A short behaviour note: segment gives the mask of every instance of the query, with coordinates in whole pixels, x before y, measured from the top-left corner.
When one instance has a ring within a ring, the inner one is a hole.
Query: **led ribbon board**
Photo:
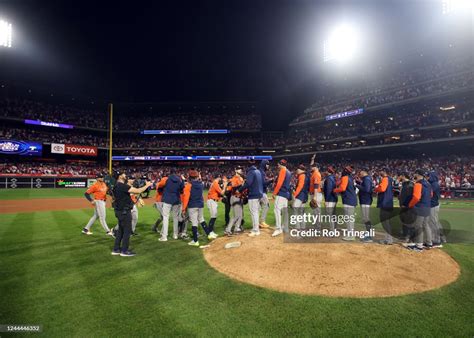
[[[272,160],[272,156],[113,156],[111,160],[118,161],[174,161],[234,161],[257,160]]]
[[[177,135],[182,134],[180,135],[187,134],[226,134],[230,133],[230,130],[224,129],[217,129],[205,130],[200,129],[196,130],[143,130],[139,133],[146,135]]]
[[[328,115],[325,118],[326,121],[348,117],[362,114],[364,110],[362,108],[354,110]]]
[[[52,127],[68,129],[73,129],[74,127],[73,125],[57,123],[53,122],[47,122],[39,120],[33,120],[25,119],[24,122],[26,124],[36,125]]]

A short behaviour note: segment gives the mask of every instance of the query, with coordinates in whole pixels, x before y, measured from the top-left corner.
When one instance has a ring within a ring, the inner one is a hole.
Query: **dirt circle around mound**
[[[204,257],[214,269],[238,281],[283,292],[310,295],[318,295],[334,297],[352,297],[356,298],[389,297],[416,293],[436,289],[454,282],[460,276],[460,267],[452,257],[440,249],[427,250],[421,253],[408,250],[399,245],[389,245],[354,243],[284,243],[282,237],[272,238],[269,232],[265,231],[259,237],[251,238],[245,234],[233,237],[221,237],[212,242],[209,248],[204,249]],[[240,241],[242,245],[238,248],[224,249],[225,243]]]

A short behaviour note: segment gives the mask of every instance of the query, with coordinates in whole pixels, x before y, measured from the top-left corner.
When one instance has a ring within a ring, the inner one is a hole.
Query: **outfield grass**
[[[472,305],[474,301],[474,249],[473,245],[449,244],[444,249],[458,261],[462,269],[462,275],[458,281],[441,289],[408,296],[378,299],[358,299],[292,295],[264,289],[234,281],[212,269],[203,258],[201,251],[181,241],[158,242],[158,238],[149,229],[157,214],[150,206],[140,209],[139,236],[131,239],[132,246],[139,254],[133,258],[111,257],[112,240],[104,235],[99,224],[94,224],[94,236],[81,236],[80,231],[91,215],[91,209],[1,215],[0,227],[1,291],[0,324],[43,324],[43,335],[50,337],[63,336],[157,336],[161,335],[202,336],[288,336],[293,335],[336,336],[457,336],[472,337],[474,333]],[[0,199],[81,196],[83,190],[32,190],[0,191]],[[472,212],[450,212],[441,213],[455,227],[472,230]],[[223,208],[221,204],[217,226],[221,234],[223,226]],[[109,225],[116,224],[112,212],[107,212]],[[272,224],[275,218],[271,210],[267,221]],[[246,209],[246,225],[251,224]]]

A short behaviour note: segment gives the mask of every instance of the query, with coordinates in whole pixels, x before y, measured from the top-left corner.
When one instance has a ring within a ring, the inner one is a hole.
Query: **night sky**
[[[178,1],[40,1],[16,0],[12,1],[0,1],[0,16],[14,23],[14,49],[0,51],[0,79],[66,92],[81,96],[119,101],[226,101],[230,100],[257,101],[264,116],[272,116],[270,128],[279,129],[287,120],[317,99],[320,84],[328,78],[328,66],[322,63],[322,41],[328,27],[344,20],[360,25],[368,34],[362,68],[355,64],[351,67],[360,69],[394,61],[430,47],[436,41],[442,44],[453,38],[453,34],[441,34],[446,28],[440,20],[441,0],[423,1],[300,1],[296,0]]]

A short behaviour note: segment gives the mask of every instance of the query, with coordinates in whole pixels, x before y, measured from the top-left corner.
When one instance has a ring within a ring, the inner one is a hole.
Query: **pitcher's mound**
[[[458,278],[460,271],[458,264],[447,254],[438,248],[421,252],[412,252],[398,245],[387,246],[376,244],[348,243],[315,243],[299,244],[283,243],[282,237],[272,238],[268,232],[263,232],[259,237],[251,238],[245,234],[229,238],[219,238],[212,242],[211,246],[204,250],[204,257],[213,268],[230,277],[243,282],[284,292],[342,297],[384,297],[415,293],[435,289],[453,282]],[[224,244],[237,241],[243,243],[237,248],[225,249]]]

